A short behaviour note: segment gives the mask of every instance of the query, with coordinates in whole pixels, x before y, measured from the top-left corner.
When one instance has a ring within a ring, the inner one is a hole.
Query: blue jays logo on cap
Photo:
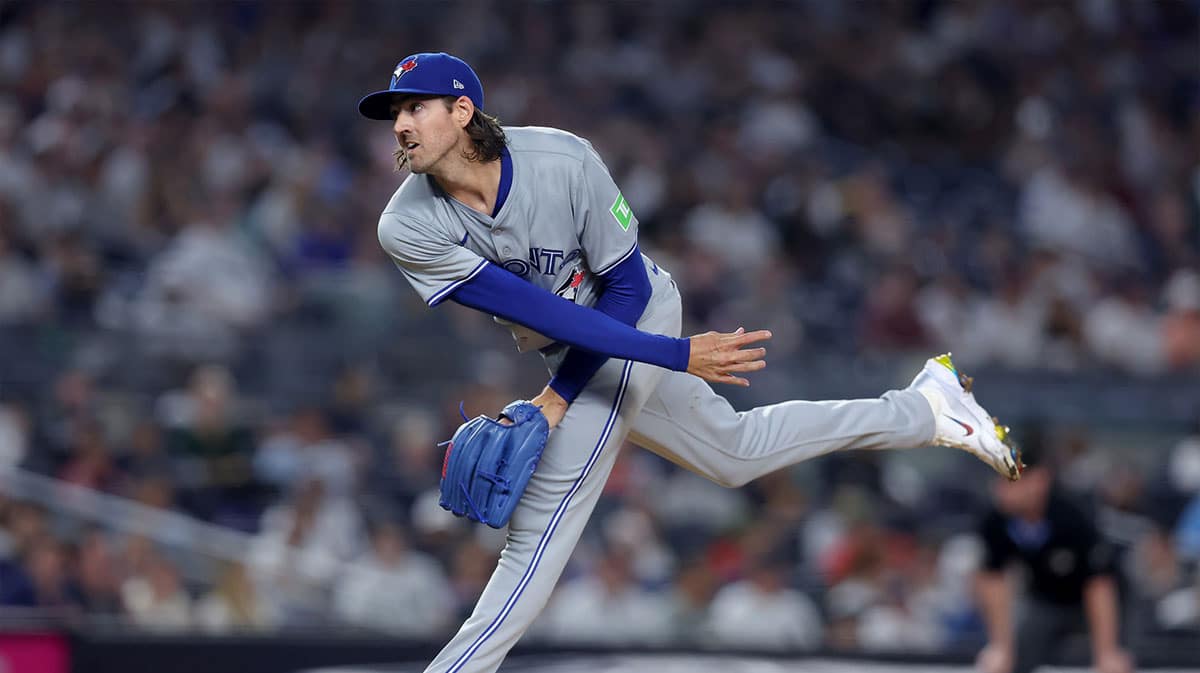
[[[409,94],[447,96],[467,96],[478,109],[483,109],[484,100],[481,82],[471,67],[463,60],[444,52],[414,54],[402,59],[394,69],[387,89],[371,93],[360,100],[358,107],[361,114],[369,119],[392,120],[390,106],[395,94]]]
[[[417,58],[414,56],[403,62],[398,65],[393,73],[393,77],[389,86],[389,89],[395,89],[398,81],[405,74],[417,66]]]

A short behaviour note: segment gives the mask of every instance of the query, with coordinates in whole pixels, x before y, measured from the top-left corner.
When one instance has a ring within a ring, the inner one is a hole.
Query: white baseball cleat
[[[1021,461],[1020,450],[1009,435],[1009,428],[1002,425],[977,402],[972,392],[972,379],[959,372],[951,360],[950,354],[944,354],[928,360],[909,387],[923,394],[929,401],[934,411],[936,426],[933,444],[961,449],[971,453],[1013,482],[1020,478],[1024,465]]]

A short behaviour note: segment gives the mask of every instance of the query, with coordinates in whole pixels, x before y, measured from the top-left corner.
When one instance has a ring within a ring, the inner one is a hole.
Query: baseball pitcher
[[[417,53],[398,62],[387,88],[362,97],[358,109],[367,118],[392,121],[398,166],[411,172],[384,209],[378,225],[379,241],[411,285],[431,307],[448,300],[491,314],[511,328],[520,351],[540,351],[552,377],[530,404],[513,403],[498,420],[481,417],[463,425],[449,444],[441,490],[443,506],[494,526],[508,525],[507,541],[497,566],[469,619],[428,667],[429,673],[481,673],[494,671],[546,603],[599,496],[625,438],[723,486],[735,487],[794,463],[837,450],[909,448],[934,444],[967,450],[1010,479],[1020,477],[1020,455],[1002,427],[975,401],[969,382],[944,355],[929,360],[908,389],[888,392],[878,399],[815,402],[794,400],[737,413],[708,383],[748,385],[745,374],[764,368],[766,331],[709,332],[681,339],[681,299],[671,275],[638,249],[638,218],[588,141],[559,129],[501,126],[486,110],[482,84],[466,62],[445,53]]]

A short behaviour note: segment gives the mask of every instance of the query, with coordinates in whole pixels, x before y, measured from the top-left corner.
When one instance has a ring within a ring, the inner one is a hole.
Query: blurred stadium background
[[[503,537],[451,518],[435,504],[441,441],[456,427],[459,399],[470,413],[491,413],[546,382],[539,359],[517,357],[506,331],[457,306],[426,310],[378,248],[374,223],[396,184],[389,127],[357,118],[357,97],[382,85],[399,57],[422,49],[456,52],[478,67],[492,111],[508,124],[558,125],[593,140],[643,223],[643,247],[681,283],[688,333],[746,325],[774,330],[769,367],[747,391],[726,391],[740,408],[781,399],[871,396],[906,383],[926,356],[946,349],[978,376],[981,401],[1054,458],[1064,483],[1120,549],[1126,640],[1143,665],[1200,671],[1200,1],[923,0],[751,2],[74,2],[0,1],[0,623],[0,668],[6,671],[287,671],[377,662],[418,671],[470,609],[492,567]],[[721,671],[965,670],[984,638],[968,584],[980,553],[973,522],[987,503],[991,472],[967,456],[943,449],[830,455],[733,491],[716,487],[628,446],[550,607],[517,651],[512,670],[703,670],[686,652],[737,652],[750,659],[715,659]],[[1060,661],[1085,662],[1086,641],[1064,642]],[[666,651],[683,658],[635,660],[613,654]]]

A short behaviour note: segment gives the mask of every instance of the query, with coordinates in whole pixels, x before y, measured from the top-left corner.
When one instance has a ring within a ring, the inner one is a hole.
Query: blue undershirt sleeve
[[[630,254],[598,278],[602,287],[600,295],[592,308],[634,328],[650,300],[652,290],[641,254],[635,245]],[[569,403],[574,400],[609,357],[572,346],[548,385]]]
[[[523,325],[559,342],[605,356],[639,361],[678,371],[686,371],[690,354],[690,340],[642,332],[594,309],[577,305],[536,286],[488,262],[481,271],[450,293],[450,298],[458,303]]]

